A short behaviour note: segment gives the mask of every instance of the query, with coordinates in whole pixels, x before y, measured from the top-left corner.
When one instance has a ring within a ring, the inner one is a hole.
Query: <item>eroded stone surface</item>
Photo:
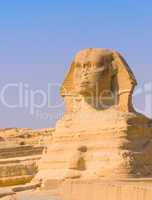
[[[52,141],[52,133],[55,129],[43,129],[39,130],[23,129],[11,128],[9,129],[1,129],[0,132],[0,139],[1,137],[0,144],[0,187],[22,184],[24,184],[31,181],[38,171],[38,161],[41,157],[44,150],[45,152],[45,146],[51,139]]]
[[[61,88],[61,95],[65,99],[66,111],[62,119],[57,122],[56,129],[44,130],[18,130],[20,129],[10,130],[6,129],[0,131],[0,142],[4,152],[1,149],[0,158],[0,181],[3,179],[5,183],[11,182],[18,185],[17,175],[20,175],[20,180],[24,181],[26,174],[33,173],[32,178],[36,174],[34,164],[34,171],[31,167],[37,158],[36,148],[47,146],[44,150],[42,158],[39,164],[39,171],[32,183],[32,187],[37,184],[42,187],[32,191],[21,192],[12,195],[12,190],[8,190],[4,191],[7,197],[2,198],[5,200],[44,199],[56,199],[55,197],[62,195],[64,200],[96,200],[101,199],[106,200],[131,199],[136,200],[140,199],[144,200],[148,200],[152,198],[152,187],[151,183],[152,171],[152,120],[139,113],[135,112],[132,103],[132,95],[136,82],[135,78],[129,67],[120,54],[112,50],[102,49],[86,49],[78,53],[73,61],[69,72]],[[13,150],[7,152],[6,140]],[[20,152],[16,151],[20,147],[24,156],[20,158]],[[29,186],[23,186],[16,189],[22,191],[23,188],[29,188]],[[27,145],[34,151],[34,157],[31,149],[27,153]],[[19,156],[13,158],[12,152]],[[30,151],[32,156],[27,158]],[[9,157],[4,158],[8,152]]]
[[[61,190],[62,196],[64,200],[115,200],[120,200],[118,199],[125,200],[151,200],[152,196],[152,186],[151,182],[144,180],[146,181],[139,180],[125,181],[101,180],[97,179],[99,180],[68,180],[63,183]]]
[[[67,108],[64,117],[57,122],[55,131],[53,134],[53,139],[42,159],[39,166],[39,172],[35,178],[45,180],[50,179],[56,179],[79,178],[83,179],[98,178],[113,178],[152,177],[152,162],[151,158],[152,154],[151,146],[152,132],[151,125],[152,121],[143,115],[135,112],[132,103],[132,95],[136,82],[135,78],[130,68],[120,54],[112,50],[102,49],[86,49],[79,52],[73,61],[69,72],[61,88],[61,94],[63,97]],[[81,147],[85,147],[85,151],[80,151]]]

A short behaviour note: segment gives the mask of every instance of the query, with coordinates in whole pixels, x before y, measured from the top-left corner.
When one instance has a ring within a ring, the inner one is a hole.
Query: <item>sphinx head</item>
[[[109,97],[114,99],[110,104],[111,106],[116,104],[122,110],[128,110],[132,108],[131,97],[134,87],[136,83],[134,76],[129,67],[122,57],[117,52],[105,49],[86,49],[79,52],[72,63],[70,70],[61,88],[61,94],[65,99],[69,99],[74,98],[80,95],[87,99],[92,98],[90,99],[96,98],[96,101],[99,97],[102,102],[105,100],[104,104],[109,104]]]
[[[101,95],[101,91],[102,93],[104,89],[111,90],[109,83],[109,79],[112,75],[114,72],[111,65],[112,61],[112,56],[108,51],[104,50],[101,55],[101,52],[97,52],[93,56],[93,52],[88,53],[90,52],[84,51],[84,52],[77,55],[73,64],[74,65],[73,82],[76,94],[80,94],[86,96],[90,96],[92,97]]]

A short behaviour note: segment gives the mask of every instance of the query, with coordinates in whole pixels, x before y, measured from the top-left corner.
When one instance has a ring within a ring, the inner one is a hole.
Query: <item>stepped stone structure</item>
[[[66,107],[66,111],[62,119],[57,122],[52,140],[41,160],[39,166],[39,172],[36,176],[36,179],[40,179],[46,181],[55,179],[59,180],[74,179],[86,180],[87,179],[115,179],[152,177],[152,120],[143,115],[136,112],[133,107],[132,100],[133,90],[137,83],[135,78],[131,70],[126,62],[118,52],[112,50],[102,49],[94,49],[90,48],[81,51],[77,54],[72,63],[69,71],[61,88],[61,95],[64,99]]]
[[[51,139],[52,141],[52,133],[55,129],[44,129],[38,130],[24,129],[11,128],[7,129],[1,129],[0,132],[0,187],[9,186],[28,183],[32,180],[38,171],[38,162],[40,159],[42,155],[45,150],[45,146]]]

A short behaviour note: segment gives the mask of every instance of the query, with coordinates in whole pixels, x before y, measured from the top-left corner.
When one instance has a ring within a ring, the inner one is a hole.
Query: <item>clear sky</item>
[[[152,0],[147,0],[143,1],[137,0],[113,0],[105,1],[99,0],[91,1],[79,0],[75,1],[67,0],[54,1],[48,0],[28,0],[24,1],[18,0],[0,0],[0,91],[2,91],[7,84],[17,84],[21,83],[26,84],[28,91],[34,91],[38,89],[47,92],[48,83],[53,84],[58,84],[62,82],[69,67],[71,61],[76,52],[84,48],[92,47],[111,48],[121,52],[126,59],[135,74],[138,81],[138,94],[135,95],[134,102],[137,108],[144,111],[148,115],[152,114],[150,109],[145,108],[145,97],[144,90],[145,84],[152,82]],[[42,108],[32,113],[29,107],[24,106],[17,108],[9,108],[0,100],[0,112],[1,114],[0,127],[28,127],[37,128],[50,127],[54,125],[56,119],[63,109],[63,105],[57,108],[51,108],[46,105]],[[9,104],[15,104],[18,99],[18,93],[17,88],[9,87],[5,94],[6,99]],[[59,87],[51,87],[51,105],[56,105],[62,102],[59,96]],[[42,99],[37,95],[36,102],[41,102]]]

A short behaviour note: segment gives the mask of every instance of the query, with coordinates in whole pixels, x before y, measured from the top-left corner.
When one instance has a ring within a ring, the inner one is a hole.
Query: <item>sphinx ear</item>
[[[133,111],[132,98],[133,90],[137,83],[132,71],[131,70],[126,62],[119,53],[115,52],[113,52],[113,57],[112,66],[115,72],[112,78],[113,84],[112,82],[113,88],[113,90],[116,96],[117,102],[116,104],[121,111],[130,112],[128,111]]]

